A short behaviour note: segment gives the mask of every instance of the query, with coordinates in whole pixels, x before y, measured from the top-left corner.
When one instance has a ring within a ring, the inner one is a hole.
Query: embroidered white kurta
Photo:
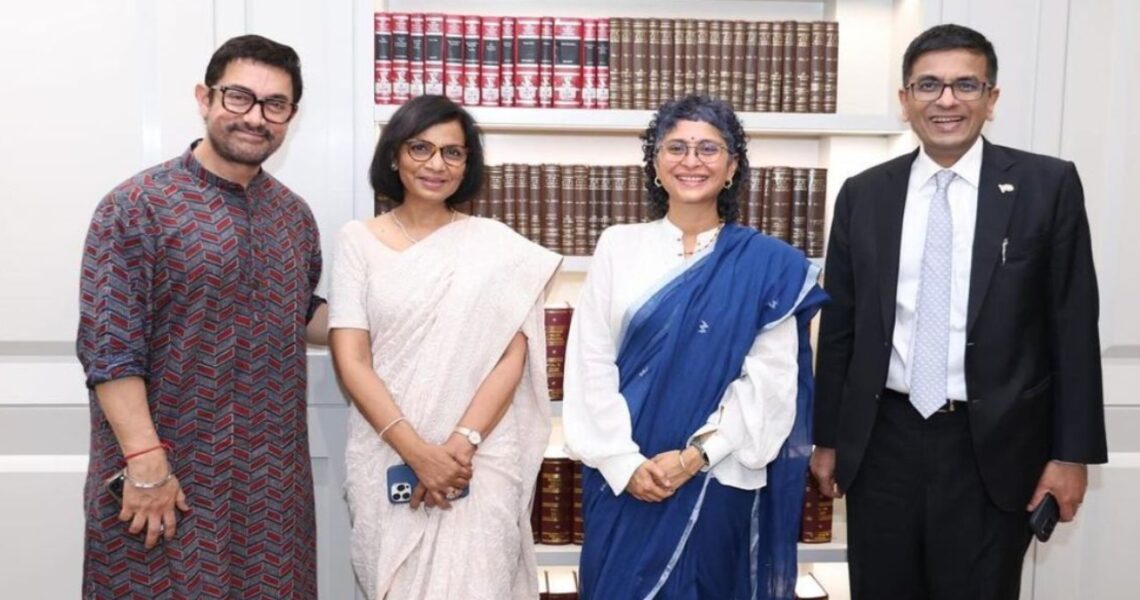
[[[622,493],[634,471],[647,459],[632,438],[631,414],[619,390],[619,373],[615,362],[627,321],[660,287],[715,248],[715,229],[699,234],[696,244],[698,252],[688,260],[682,256],[682,232],[667,219],[647,223],[609,227],[600,238],[571,322],[565,366],[563,423],[568,454],[599,470],[616,495]],[[690,438],[709,434],[704,444],[712,466],[712,475],[723,484],[744,489],[757,489],[766,485],[766,465],[774,459],[794,424],[797,387],[798,336],[795,319],[786,318],[757,336],[735,381],[726,390],[717,408]],[[735,324],[710,322],[709,327],[735,326]]]

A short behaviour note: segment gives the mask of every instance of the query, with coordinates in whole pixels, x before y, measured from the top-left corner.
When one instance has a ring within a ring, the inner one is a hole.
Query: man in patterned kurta
[[[324,343],[325,305],[313,292],[320,278],[321,258],[317,226],[304,201],[259,167],[281,144],[302,92],[299,59],[293,49],[256,35],[229,40],[214,55],[195,93],[207,135],[179,157],[144,171],[117,187],[97,206],[86,241],[81,274],[81,310],[77,347],[91,393],[90,463],[85,490],[86,525],[83,597],[89,599],[316,598],[315,522],[306,423],[306,340]],[[103,484],[126,466],[121,503]]]

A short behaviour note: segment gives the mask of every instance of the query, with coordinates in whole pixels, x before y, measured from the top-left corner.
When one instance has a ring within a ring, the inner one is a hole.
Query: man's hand
[[[836,462],[835,449],[816,446],[813,451],[810,461],[810,470],[821,493],[830,498],[840,498],[844,495],[840,490],[835,479],[835,468]]]
[[[138,534],[145,531],[145,548],[150,549],[157,545],[160,536],[168,541],[173,539],[176,533],[177,516],[175,507],[184,512],[189,511],[189,505],[176,477],[172,476],[167,482],[159,487],[147,489],[137,488],[128,481],[124,482],[122,506],[119,516],[120,521],[130,523],[129,530],[130,534]],[[130,462],[129,471],[131,478],[140,481],[159,481],[166,477],[170,469],[164,454],[160,452],[138,457]]]
[[[660,502],[672,495],[673,488],[663,469],[652,460],[645,460],[634,473],[626,487],[626,491],[639,500],[647,502]]]
[[[1043,498],[1046,492],[1051,493],[1058,503],[1060,511],[1060,521],[1069,522],[1073,520],[1087,490],[1087,465],[1050,461],[1046,465],[1035,489],[1031,501],[1027,507],[1027,511],[1033,511]]]

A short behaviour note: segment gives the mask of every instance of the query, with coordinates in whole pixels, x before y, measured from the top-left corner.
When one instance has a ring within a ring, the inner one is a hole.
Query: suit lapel
[[[886,180],[883,191],[883,197],[875,203],[876,209],[877,233],[876,237],[879,272],[879,291],[883,329],[886,339],[890,339],[894,324],[902,226],[911,166],[917,155],[918,149],[910,154],[897,158],[886,172]]]
[[[979,181],[977,219],[973,244],[966,330],[967,336],[975,323],[1003,246],[1011,213],[1018,191],[1018,180],[1011,168],[1014,164],[1012,157],[1000,147],[984,141],[981,172]]]

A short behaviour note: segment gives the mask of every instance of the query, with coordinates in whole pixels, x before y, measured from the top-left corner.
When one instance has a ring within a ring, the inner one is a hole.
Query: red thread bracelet
[[[162,448],[167,451],[172,451],[172,446],[168,443],[164,441],[159,444],[124,456],[124,462],[127,462],[134,458]]]

